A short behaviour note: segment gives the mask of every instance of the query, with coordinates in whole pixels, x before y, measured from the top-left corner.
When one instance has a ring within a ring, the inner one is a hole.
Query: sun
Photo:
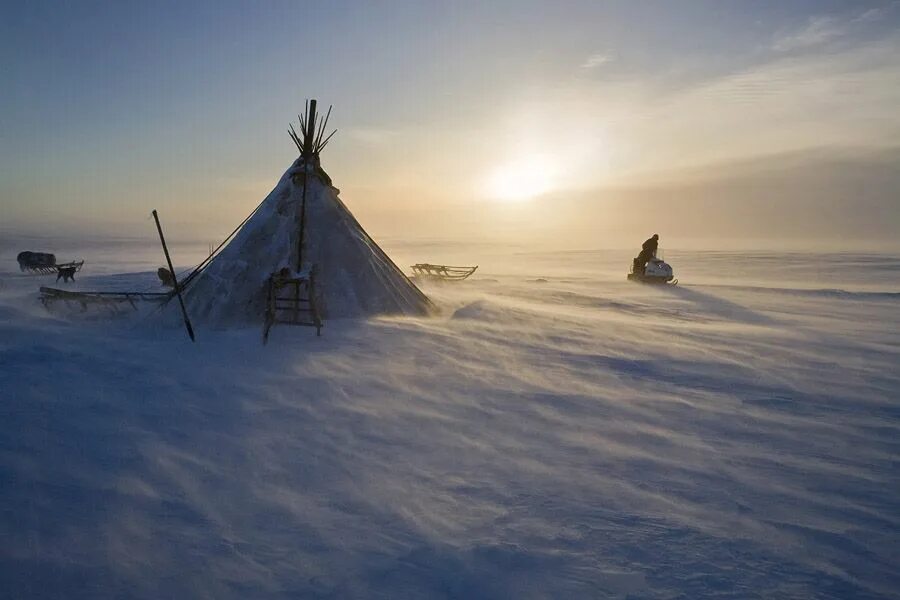
[[[517,159],[501,165],[492,172],[487,181],[486,190],[488,196],[501,201],[524,201],[541,195],[551,190],[553,186],[553,171],[549,160],[545,157],[536,154],[521,157]]]

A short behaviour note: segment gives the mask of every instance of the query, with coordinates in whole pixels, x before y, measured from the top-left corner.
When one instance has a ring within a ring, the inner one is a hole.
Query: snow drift
[[[435,598],[794,599],[900,598],[900,469],[900,259],[898,255],[670,253],[683,283],[660,289],[623,280],[633,251],[525,253],[497,246],[478,248],[479,274],[462,284],[426,287],[445,317],[336,320],[322,337],[288,327],[266,347],[259,345],[259,328],[198,329],[197,344],[155,320],[74,322],[45,311],[33,296],[41,279],[20,274],[11,249],[0,260],[0,383],[0,596],[14,598]],[[116,265],[135,279],[89,271],[68,289],[154,285],[160,250],[139,242],[132,247],[78,248],[95,265]],[[387,246],[406,265],[424,255],[449,258],[472,247],[404,243]]]

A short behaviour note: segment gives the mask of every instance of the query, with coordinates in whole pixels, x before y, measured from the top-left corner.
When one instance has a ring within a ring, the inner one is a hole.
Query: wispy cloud
[[[881,19],[894,9],[900,7],[900,0],[896,0],[888,5],[869,9],[863,12],[852,21],[858,23],[873,22]]]
[[[804,27],[799,30],[779,38],[772,44],[772,49],[779,52],[786,52],[818,46],[843,35],[844,29],[841,25],[841,21],[834,17],[826,16],[818,16],[810,19]]]
[[[889,13],[900,6],[900,0],[896,0],[889,4],[864,10],[856,14],[839,16],[831,15],[821,15],[812,17],[798,30],[786,33],[777,38],[772,45],[772,50],[779,52],[789,52],[818,47],[842,37],[859,33],[865,28],[887,17]]]
[[[646,80],[626,87],[586,78],[574,82],[575,89],[561,92],[530,107],[531,114],[558,113],[557,129],[570,137],[557,145],[560,164],[567,165],[561,179],[572,188],[593,186],[600,180],[615,184],[653,180],[660,173],[779,153],[836,147],[878,149],[895,145],[900,133],[900,119],[895,108],[900,104],[900,67],[895,58],[900,50],[900,33],[834,48],[831,52],[787,53],[767,56],[767,60],[691,85],[668,90]]]
[[[614,61],[614,56],[608,53],[595,53],[587,58],[581,66],[584,69],[594,69]]]
[[[830,146],[879,148],[894,144],[900,129],[900,121],[895,108],[900,102],[900,68],[894,58],[900,48],[900,38],[893,36],[837,52],[784,57],[738,72],[659,100],[656,112],[652,114],[638,138],[654,139],[661,163],[702,162]]]

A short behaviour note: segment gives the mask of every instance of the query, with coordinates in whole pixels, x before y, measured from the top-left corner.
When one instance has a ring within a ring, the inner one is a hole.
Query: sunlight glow
[[[530,199],[541,195],[551,190],[554,185],[554,172],[551,161],[545,156],[535,154],[525,156],[497,167],[488,179],[486,189],[488,195],[492,198],[505,201],[520,201]]]

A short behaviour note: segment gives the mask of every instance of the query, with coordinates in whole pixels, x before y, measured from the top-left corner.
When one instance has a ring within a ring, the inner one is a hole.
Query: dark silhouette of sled
[[[464,280],[473,274],[479,266],[463,267],[420,263],[412,266],[413,276],[418,278],[442,281],[459,281]]]
[[[40,299],[43,305],[48,308],[54,303],[73,304],[80,305],[82,311],[86,311],[90,307],[100,307],[116,312],[119,307],[125,306],[137,311],[137,301],[160,303],[165,302],[174,296],[175,291],[169,292],[108,292],[104,291],[90,292],[74,292],[46,287],[40,287]]]

